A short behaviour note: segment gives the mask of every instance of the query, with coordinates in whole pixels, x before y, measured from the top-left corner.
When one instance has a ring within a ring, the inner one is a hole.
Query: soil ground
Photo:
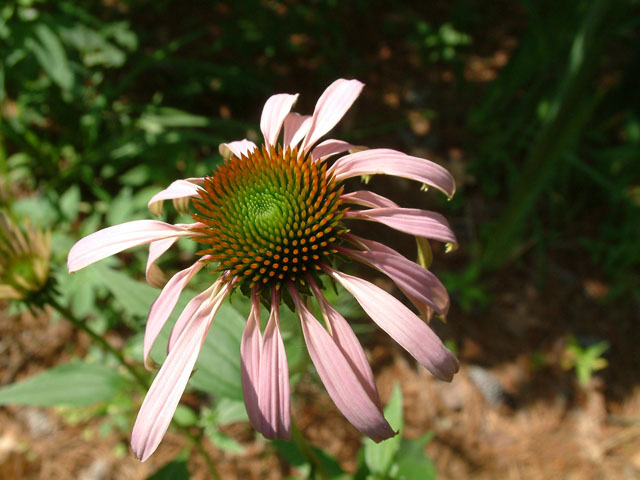
[[[381,333],[367,339],[368,351],[384,402],[388,399],[394,382],[399,382],[404,393],[405,435],[411,438],[432,430],[436,437],[426,446],[441,479],[632,479],[640,477],[640,388],[629,364],[634,355],[631,351],[609,358],[611,365],[585,387],[578,386],[574,374],[560,368],[565,342],[561,318],[567,310],[579,312],[583,319],[599,319],[606,309],[608,318],[620,318],[631,313],[603,307],[586,290],[565,289],[567,284],[558,278],[543,291],[503,278],[504,284],[512,286],[498,294],[493,307],[479,315],[465,314],[454,308],[447,324],[439,327],[441,336],[460,338],[461,371],[451,384],[439,382],[412,361],[397,345]],[[185,446],[181,436],[169,433],[156,454],[147,463],[140,463],[126,450],[127,439],[114,434],[99,436],[97,420],[71,426],[57,410],[28,407],[7,407],[0,410],[0,479],[142,480],[173,457]],[[24,377],[83,352],[89,341],[63,323],[52,323],[45,313],[35,317],[27,313],[17,317],[4,314],[0,318],[1,357],[0,376],[3,384]],[[292,414],[308,439],[336,457],[347,471],[354,471],[360,437],[333,405],[323,388],[309,376],[298,382]],[[248,424],[233,424],[224,430],[247,449],[241,456],[220,452],[213,446],[207,445],[223,479],[280,479],[294,472],[272,451],[267,443],[256,438]],[[195,454],[188,464],[195,480],[207,478],[201,459]],[[536,366],[531,357],[536,351],[545,355],[543,365]]]

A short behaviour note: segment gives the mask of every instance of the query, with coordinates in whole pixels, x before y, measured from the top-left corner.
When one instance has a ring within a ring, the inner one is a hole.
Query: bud
[[[35,304],[39,306],[43,303],[43,295],[50,284],[50,272],[51,236],[50,231],[44,231],[37,229],[25,219],[23,227],[19,226],[4,212],[0,212],[0,299],[19,300]]]

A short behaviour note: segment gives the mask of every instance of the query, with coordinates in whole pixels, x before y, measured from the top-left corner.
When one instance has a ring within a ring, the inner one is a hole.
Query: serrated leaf
[[[37,406],[71,406],[78,407],[91,405],[100,402],[107,402],[125,386],[125,380],[118,371],[106,366],[78,361],[68,364],[60,365],[22,381],[0,389],[0,405],[15,404]]]
[[[399,450],[403,426],[402,393],[400,386],[395,383],[389,403],[384,410],[385,417],[393,429],[399,433],[395,436],[379,443],[374,442],[367,437],[364,441],[364,457],[365,463],[370,472],[383,477],[386,476],[392,464],[394,457]]]

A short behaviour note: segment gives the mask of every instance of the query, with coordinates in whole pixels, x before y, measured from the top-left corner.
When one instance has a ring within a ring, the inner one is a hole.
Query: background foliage
[[[363,144],[433,154],[455,173],[460,189],[451,203],[429,195],[426,200],[446,211],[460,237],[462,251],[436,263],[454,298],[454,312],[481,312],[490,309],[504,277],[526,271],[542,289],[551,270],[567,267],[579,277],[595,277],[606,287],[597,301],[636,310],[640,304],[640,122],[638,7],[637,1],[595,0],[498,2],[494,5],[468,0],[449,2],[405,1],[392,7],[381,1],[258,1],[222,2],[118,0],[7,0],[0,7],[0,201],[2,209],[18,222],[26,220],[52,232],[52,267],[61,303],[98,333],[120,332],[125,356],[139,363],[144,322],[157,290],[141,282],[146,258],[139,248],[69,276],[64,266],[69,247],[81,237],[105,226],[148,217],[147,199],[174,179],[206,175],[220,160],[217,144],[239,138],[259,139],[257,122],[264,99],[274,92],[301,92],[300,110],[311,110],[318,93],[336,77],[357,77],[369,85],[353,116],[358,120],[339,131],[340,138]],[[101,417],[126,440],[137,405],[129,394],[139,388],[129,373],[112,369],[118,362],[94,344],[83,362],[63,364],[0,391],[0,404],[55,405],[90,408],[88,416]],[[239,340],[248,308],[238,295],[215,323],[190,384],[205,399],[198,409],[180,408],[175,422],[185,428],[197,428],[216,446],[234,453],[243,449],[218,426],[245,420],[239,381]],[[429,437],[395,439],[377,447],[365,441],[358,472],[352,477],[321,449],[306,457],[296,444],[275,443],[274,450],[303,477],[322,473],[328,478],[425,478],[436,474],[423,449]],[[587,383],[611,345],[613,358],[626,358],[626,341],[639,340],[638,315],[620,318],[614,329],[568,321],[557,334],[573,333],[566,350],[573,352],[567,368],[576,368],[580,382]],[[294,318],[283,322],[293,381],[311,370]],[[185,266],[194,247],[183,242],[162,264],[169,272]],[[505,61],[474,74],[470,61],[496,50],[503,50]],[[149,478],[188,478],[184,455]],[[401,392],[396,389],[388,409],[392,425],[402,428]],[[361,312],[339,292],[336,299],[346,317],[360,318]],[[451,341],[462,343],[466,334],[462,325],[446,331]],[[175,222],[179,215],[166,208],[161,218]],[[175,310],[179,312],[191,296],[185,294]],[[153,357],[162,362],[163,348],[159,346]],[[196,279],[194,291],[211,279]],[[358,329],[368,339],[366,324]],[[10,305],[13,314],[24,307]],[[630,365],[640,367],[637,355]]]

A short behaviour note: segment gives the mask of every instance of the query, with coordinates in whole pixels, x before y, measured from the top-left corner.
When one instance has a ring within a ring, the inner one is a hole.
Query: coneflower
[[[435,376],[449,382],[458,369],[458,361],[423,320],[393,296],[368,281],[335,269],[337,258],[352,258],[373,267],[389,276],[423,315],[446,314],[450,303],[445,288],[432,273],[383,244],[348,233],[347,221],[366,220],[381,223],[404,233],[456,245],[456,239],[443,216],[430,211],[400,207],[392,201],[369,191],[343,192],[345,178],[381,174],[405,177],[436,188],[451,198],[455,189],[453,178],[446,169],[430,161],[387,149],[362,150],[341,140],[318,141],[337,124],[361,92],[363,84],[356,80],[338,79],[321,95],[311,117],[290,112],[298,95],[275,94],[265,104],[260,123],[265,142],[260,148],[248,139],[224,144],[219,148],[226,159],[210,176],[176,181],[149,201],[151,211],[158,213],[166,199],[181,207],[191,200],[194,223],[173,225],[154,220],[139,220],[107,228],[81,239],[69,252],[68,265],[70,273],[130,247],[150,243],[146,277],[151,284],[159,283],[154,262],[182,236],[201,243],[200,258],[191,266],[179,272],[168,281],[150,310],[144,341],[144,361],[148,367],[150,349],[190,279],[205,266],[219,275],[212,285],[189,302],[170,333],[168,355],[143,402],[132,435],[132,448],[143,462],[155,451],[168,427],[217,310],[231,291],[238,289],[251,298],[251,309],[241,343],[242,383],[245,403],[251,424],[268,439],[289,438],[291,426],[288,366],[280,330],[279,307],[284,300],[298,311],[308,352],[331,398],[349,421],[363,433],[377,442],[395,435],[382,413],[381,403],[370,366],[356,337],[346,320],[331,306],[322,293],[324,278],[339,283],[352,294],[371,318]],[[307,302],[313,297],[318,302],[324,321],[324,326],[312,315]],[[260,321],[260,302],[270,306],[270,316],[263,331]],[[329,165],[327,158],[347,153]]]
[[[51,237],[50,231],[44,231],[33,226],[28,220],[24,220],[23,225],[19,225],[4,212],[0,211],[0,299],[24,301],[27,305],[43,306],[51,292],[53,281],[50,275]]]

